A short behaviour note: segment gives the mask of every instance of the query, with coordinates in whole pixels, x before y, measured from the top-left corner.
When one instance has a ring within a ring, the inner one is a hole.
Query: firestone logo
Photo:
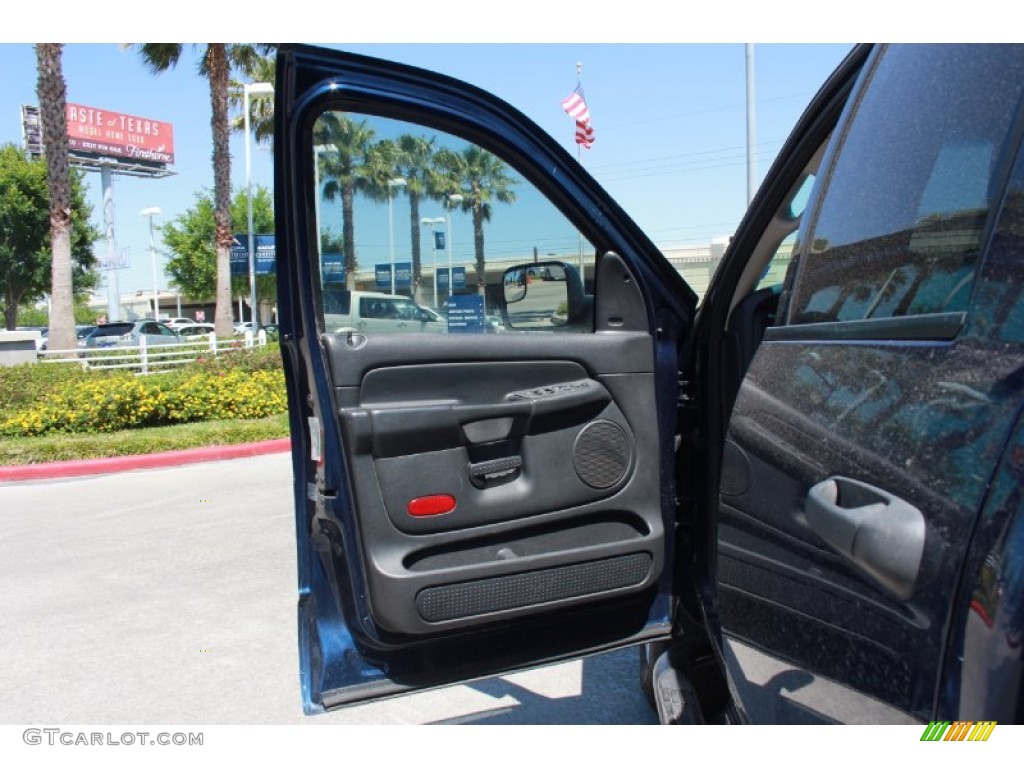
[[[124,148],[128,156],[133,158],[157,161],[170,163],[173,159],[171,155],[165,152],[163,146],[155,149],[146,149],[133,145],[129,145]]]
[[[920,740],[925,741],[987,741],[997,724],[997,721],[932,721],[926,728]]]

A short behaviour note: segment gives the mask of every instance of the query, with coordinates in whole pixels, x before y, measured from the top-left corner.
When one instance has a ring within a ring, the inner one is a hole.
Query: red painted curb
[[[0,482],[23,480],[42,480],[175,466],[192,463],[240,458],[290,451],[290,437],[272,440],[234,445],[214,446],[178,451],[51,463],[0,467]]]

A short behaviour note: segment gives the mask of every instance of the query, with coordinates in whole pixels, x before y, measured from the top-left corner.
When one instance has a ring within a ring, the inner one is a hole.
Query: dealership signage
[[[345,284],[346,280],[346,276],[343,253],[322,253],[322,282],[325,284]]]
[[[453,267],[451,270],[451,279],[453,286],[453,290],[464,289],[466,286],[466,267]],[[436,274],[437,282],[439,289],[447,290],[449,279],[448,268],[438,268]]]
[[[395,270],[394,289],[409,289],[412,284],[411,276],[412,274],[412,266],[411,262],[399,262],[394,265]],[[375,264],[375,284],[377,289],[383,291],[385,290],[390,291],[392,286],[391,277],[391,264]]]
[[[446,303],[447,310],[448,329],[449,333],[485,333],[485,321],[483,297],[478,295],[458,295],[450,297]]]
[[[276,274],[276,256],[275,235],[265,234],[253,235],[254,244],[255,270],[256,275]],[[230,253],[231,275],[248,275],[248,234],[235,234]]]

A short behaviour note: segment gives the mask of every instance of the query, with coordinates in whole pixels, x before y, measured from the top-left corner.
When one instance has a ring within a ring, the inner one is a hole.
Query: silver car
[[[151,320],[139,320],[134,322],[130,321],[109,323],[97,326],[85,339],[85,347],[90,348],[99,348],[119,346],[123,347],[136,346],[140,345],[140,338],[145,337],[147,345],[156,345],[177,344],[182,341],[176,332],[163,323]]]

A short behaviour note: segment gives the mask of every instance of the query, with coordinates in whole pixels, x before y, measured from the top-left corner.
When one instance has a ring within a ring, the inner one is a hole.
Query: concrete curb
[[[192,463],[242,458],[289,451],[291,442],[289,437],[272,440],[234,445],[214,446],[184,450],[149,454],[15,466],[0,466],[0,482],[27,480],[45,480],[146,469],[169,467]]]

